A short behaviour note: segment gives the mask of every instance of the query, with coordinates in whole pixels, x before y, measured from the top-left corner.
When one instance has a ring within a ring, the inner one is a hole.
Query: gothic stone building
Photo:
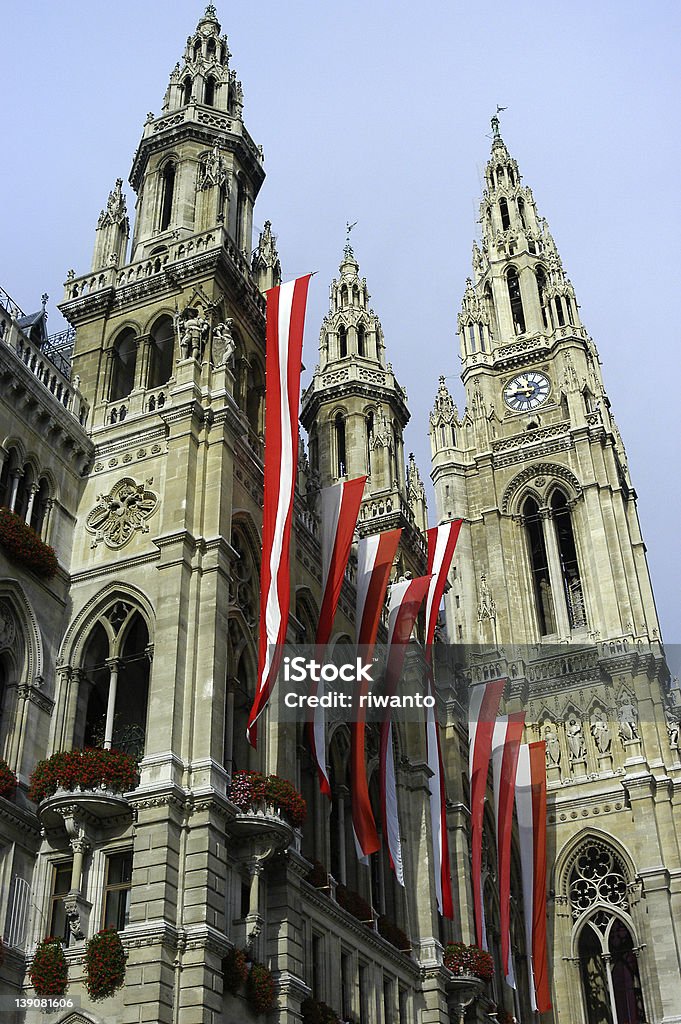
[[[246,947],[275,973],[278,1003],[269,1020],[297,1024],[309,995],[362,1024],[439,1024],[459,1018],[449,973],[441,966],[444,943],[472,939],[464,691],[500,671],[509,677],[504,706],[528,711],[527,739],[546,739],[549,804],[549,956],[554,1008],[544,1024],[613,1024],[681,1021],[678,709],[669,685],[625,454],[602,381],[599,361],[548,229],[496,129],[482,204],[483,234],[459,320],[467,408],[460,417],[442,378],[430,424],[438,519],[464,518],[446,603],[448,637],[461,653],[438,679],[448,784],[448,813],[456,909],[453,923],[439,918],[434,897],[423,729],[399,729],[397,771],[407,887],[396,885],[383,852],[359,864],[349,826],[348,733],[341,724],[328,737],[333,799],[321,798],[299,724],[267,721],[256,753],[243,735],[255,685],[264,436],[264,290],[281,280],[278,254],[269,222],[253,247],[252,209],[264,178],[262,152],[244,127],[243,96],[214,8],[208,7],[171,75],[160,115],[147,118],[129,178],[137,200],[132,238],[120,179],[98,221],[91,270],[68,274],[61,309],[72,328],[57,338],[47,335],[45,311],[26,317],[4,291],[0,296],[0,503],[23,518],[57,551],[58,571],[45,580],[0,552],[0,753],[19,776],[17,794],[0,800],[0,926],[3,935],[2,994],[32,996],[27,968],[38,941],[49,933],[63,936],[75,1009],[54,1014],[55,1022],[215,1024],[256,1020],[245,999],[223,987],[223,961],[232,947]],[[401,526],[403,531],[393,576],[423,573],[427,516],[422,478],[402,447],[408,400],[387,357],[387,343],[350,245],[346,247],[320,334],[319,364],[303,397],[302,418],[309,446],[301,451],[292,550],[291,640],[313,640],[320,601],[319,486],[367,473],[359,535]],[[38,759],[92,744],[129,750],[140,757],[140,785],[128,794],[60,793],[36,807],[27,797],[27,781]],[[231,774],[252,767],[292,779],[308,800],[308,820],[300,833],[270,815],[246,824],[228,797]],[[495,1006],[531,1022],[517,857],[513,867],[512,940],[517,990],[495,977],[468,1011],[468,1020],[494,1020]],[[102,1004],[91,1001],[82,985],[84,943],[104,925],[118,928],[127,952],[126,985]],[[492,821],[486,820],[485,913],[489,946],[498,962],[499,939]],[[352,564],[341,597],[333,642],[354,642]],[[375,737],[370,732],[367,756],[372,798],[378,802]],[[8,1021],[38,1020],[38,1013],[2,1007]]]

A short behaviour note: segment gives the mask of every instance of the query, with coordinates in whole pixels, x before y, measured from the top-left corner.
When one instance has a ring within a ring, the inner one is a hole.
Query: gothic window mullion
[[[564,587],[563,574],[555,522],[548,509],[543,509],[540,514],[547,555],[551,591],[556,618],[557,633],[561,637],[566,637],[570,635],[570,620]]]

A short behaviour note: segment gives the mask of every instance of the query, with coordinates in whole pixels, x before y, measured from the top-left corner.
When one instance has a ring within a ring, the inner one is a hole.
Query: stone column
[[[110,674],[105,727],[104,744],[104,749],[111,749],[114,724],[114,719],[117,689],[119,663],[119,659],[113,658],[106,661]]]
[[[545,509],[540,511],[547,554],[550,581],[558,634],[561,639],[570,637],[571,631],[563,585],[563,578],[554,520],[551,516],[549,510]]]

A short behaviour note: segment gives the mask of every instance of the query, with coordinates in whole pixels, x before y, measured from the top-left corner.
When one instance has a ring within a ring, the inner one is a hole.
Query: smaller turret
[[[267,220],[259,237],[258,245],[253,255],[252,270],[259,287],[262,292],[277,286],[281,283],[281,266],[276,245],[276,237],[271,230],[271,222]]]
[[[122,190],[122,179],[118,178],[113,189],[109,195],[106,208],[100,214],[96,230],[92,267],[93,272],[112,266],[124,265],[126,259],[126,252],[129,233],[129,222],[126,205],[126,200]]]

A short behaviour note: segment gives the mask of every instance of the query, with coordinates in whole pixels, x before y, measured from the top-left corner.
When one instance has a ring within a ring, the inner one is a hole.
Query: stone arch
[[[628,882],[632,883],[637,877],[637,872],[633,856],[621,839],[614,839],[611,834],[603,830],[592,827],[586,827],[570,838],[556,856],[553,871],[553,887],[557,893],[563,896],[567,896],[567,886],[571,870],[582,849],[591,841],[608,848],[620,859],[625,869]]]
[[[155,610],[149,598],[137,586],[119,581],[112,581],[84,606],[72,621],[66,632],[62,643],[58,664],[75,664],[81,659],[83,652],[83,645],[95,623],[107,609],[118,601],[131,602],[144,617],[149,633],[149,642],[153,645],[154,638]]]
[[[301,642],[305,644],[314,644],[319,616],[319,607],[311,591],[307,586],[296,587],[295,596],[295,614],[304,631]]]
[[[234,554],[232,561],[230,577],[230,604],[231,614],[241,619],[245,627],[252,632],[257,628],[259,609],[260,553],[261,547],[259,534],[249,514],[244,511],[233,515],[230,541]]]
[[[19,582],[11,578],[0,579],[0,601],[5,601],[9,605],[23,636],[24,646],[21,665],[16,657],[16,648],[13,652],[13,660],[18,674],[31,683],[40,686],[43,682],[43,643],[37,617]]]
[[[540,506],[545,502],[547,493],[555,490],[558,485],[566,495],[569,506],[578,500],[582,493],[582,487],[574,473],[568,467],[553,463],[537,463],[526,467],[514,476],[505,488],[500,505],[501,512],[505,515],[520,516],[522,503],[530,492]]]

